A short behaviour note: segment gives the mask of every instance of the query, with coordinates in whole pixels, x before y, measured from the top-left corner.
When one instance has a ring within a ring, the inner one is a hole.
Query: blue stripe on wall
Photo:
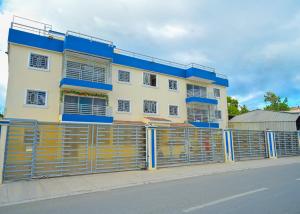
[[[193,126],[201,128],[219,128],[219,124],[218,123],[214,123],[200,122],[190,122]]]
[[[107,116],[103,116],[87,115],[69,114],[63,114],[62,117],[62,121],[82,122],[86,122],[103,123],[112,123],[113,121],[113,117]]]
[[[155,142],[154,137],[155,137],[154,133],[154,129],[151,129],[151,144],[152,152],[151,150],[152,156],[152,168],[155,168],[156,165],[155,160],[155,152],[156,154],[155,147]]]
[[[65,37],[65,41],[54,39],[49,37],[41,36],[13,29],[9,29],[9,34],[8,41],[14,43],[45,49],[59,52],[63,52],[65,50],[71,50],[84,53],[106,58],[111,58],[113,63],[156,72],[168,75],[177,76],[175,77],[185,78],[193,76],[210,80],[215,84],[227,87],[229,86],[228,80],[218,77],[217,78],[215,73],[200,69],[196,68],[192,68],[184,69],[162,64],[133,57],[120,54],[114,53],[114,46],[104,43],[89,40],[69,35]]]
[[[206,98],[198,97],[190,97],[186,98],[186,103],[198,102],[199,103],[206,103],[216,105],[218,104],[218,101],[215,99]]]
[[[93,88],[103,90],[112,91],[112,85],[108,84],[93,82],[81,80],[74,79],[68,78],[63,78],[60,83],[60,86],[68,85],[73,86],[75,86],[89,88]]]
[[[64,41],[59,40],[47,37],[29,33],[13,29],[10,28],[9,31],[8,41],[14,43],[30,46],[45,49],[59,52],[63,52],[63,45]]]

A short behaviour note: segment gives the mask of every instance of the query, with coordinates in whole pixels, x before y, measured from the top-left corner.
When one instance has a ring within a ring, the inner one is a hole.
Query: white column
[[[233,142],[232,131],[230,130],[223,130],[224,147],[225,157],[225,161],[228,162],[234,162],[235,157],[234,156],[234,151]]]
[[[156,163],[157,159],[156,154],[156,127],[151,126],[147,126],[149,127],[146,127],[146,136],[147,154],[147,169],[150,170],[155,170],[157,165]]]

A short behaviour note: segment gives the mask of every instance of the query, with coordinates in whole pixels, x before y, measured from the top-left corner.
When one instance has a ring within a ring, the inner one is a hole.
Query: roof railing
[[[67,31],[66,35],[71,35],[83,38],[83,39],[87,39],[87,40],[99,42],[107,44],[113,46],[113,42],[108,40],[107,40],[97,37],[92,36],[85,34],[73,31]]]
[[[113,42],[108,40],[103,39],[74,31],[69,31],[65,34],[58,32],[52,30],[52,25],[41,22],[26,18],[14,15],[13,20],[11,24],[11,28],[15,29],[19,29],[23,31],[43,36],[54,37],[59,39],[63,39],[67,35],[72,35],[93,41],[97,41],[103,43],[113,46]],[[199,64],[193,63],[187,65],[157,58],[142,54],[117,48],[114,48],[114,52],[117,53],[153,62],[162,64],[179,68],[184,69],[192,68],[196,68],[216,73],[217,77],[223,78],[227,78],[226,75],[220,74],[215,72],[215,69],[211,67],[205,66]]]

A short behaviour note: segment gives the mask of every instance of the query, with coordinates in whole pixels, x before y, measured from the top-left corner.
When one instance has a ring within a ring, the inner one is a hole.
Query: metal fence
[[[4,174],[4,180],[14,180],[61,176],[116,171],[142,169],[146,167],[146,154],[145,127],[141,126],[115,125],[99,125],[77,124],[61,124],[47,123],[25,122],[11,122],[8,128]]]
[[[243,160],[260,159],[267,158],[268,156],[267,143],[265,139],[265,133],[264,131],[242,130],[232,130],[233,142],[234,154],[236,162],[237,161]]]
[[[224,160],[224,151],[222,130],[216,129],[203,129],[191,127],[165,128],[161,127],[157,129],[157,166],[162,167],[191,164],[196,163],[221,162],[225,161]]]
[[[300,155],[300,151],[298,137],[298,133],[296,132],[281,131],[278,131],[274,132],[274,138],[276,147],[277,157],[295,156]]]

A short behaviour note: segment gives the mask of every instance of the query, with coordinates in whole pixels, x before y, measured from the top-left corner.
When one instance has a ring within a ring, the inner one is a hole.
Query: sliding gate
[[[236,162],[237,161],[244,160],[259,159],[263,159],[268,157],[267,143],[265,139],[265,132],[263,131],[247,130],[232,130],[233,142],[234,154]]]
[[[157,137],[157,166],[162,167],[191,164],[196,163],[220,162],[224,162],[224,154],[223,137],[222,130],[218,129],[206,129],[191,127],[178,127],[174,128],[166,127],[159,127],[156,129]]]
[[[48,177],[106,172],[142,169],[146,167],[146,150],[145,127],[141,126],[117,125],[104,125],[48,123],[26,122],[15,122],[10,123],[8,128],[4,172],[4,180],[15,180]]]

